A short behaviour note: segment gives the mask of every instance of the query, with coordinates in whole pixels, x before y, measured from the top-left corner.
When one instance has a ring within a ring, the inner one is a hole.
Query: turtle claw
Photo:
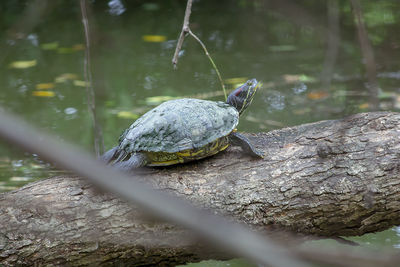
[[[252,155],[254,157],[260,158],[264,158],[264,152],[259,151],[257,150],[253,150],[255,151],[251,151],[253,152]]]

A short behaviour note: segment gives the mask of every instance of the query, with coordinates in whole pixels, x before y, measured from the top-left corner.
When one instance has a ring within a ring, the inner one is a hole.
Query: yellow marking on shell
[[[214,155],[221,151],[225,150],[229,145],[227,137],[223,137],[201,148],[197,149],[189,149],[173,153],[163,152],[147,152],[150,162],[147,166],[164,166],[176,164],[204,158],[210,156]]]
[[[223,147],[219,148],[219,147],[221,144],[221,140],[216,140],[207,150],[207,147],[204,147],[197,151],[189,150],[191,149],[182,151],[175,153],[178,155],[177,156],[185,158],[186,157],[195,157],[199,155],[203,155],[201,156],[204,157],[216,154],[217,153],[226,149],[229,145],[230,144],[228,144]]]
[[[196,152],[192,152],[192,150],[185,150],[178,152],[175,153],[179,156],[186,157],[195,156],[200,154],[204,152],[204,149],[202,149]]]
[[[172,165],[180,163],[184,163],[184,160],[182,158],[178,158],[178,159],[168,161],[152,162],[149,164],[147,165],[150,166],[165,166]]]

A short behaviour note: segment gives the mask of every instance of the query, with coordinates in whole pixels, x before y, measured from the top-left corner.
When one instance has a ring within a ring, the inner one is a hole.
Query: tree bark
[[[265,155],[265,159],[252,159],[242,153],[239,148],[231,148],[211,158],[173,167],[163,168],[147,168],[141,172],[143,179],[157,188],[182,197],[198,206],[203,207],[245,223],[258,230],[279,229],[320,236],[350,236],[383,230],[400,223],[400,113],[375,112],[354,115],[341,120],[324,121],[263,133],[246,135]],[[224,253],[198,244],[197,240],[184,229],[166,223],[156,222],[134,207],[109,194],[99,192],[80,177],[67,176],[52,178],[33,183],[13,192],[0,194],[0,265],[35,264],[80,266],[85,264],[102,265],[122,263],[138,266],[168,265],[204,259],[227,257]]]

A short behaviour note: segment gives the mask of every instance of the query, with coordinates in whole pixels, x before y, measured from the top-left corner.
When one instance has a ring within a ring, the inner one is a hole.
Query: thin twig
[[[93,86],[91,71],[90,58],[90,45],[89,30],[89,26],[86,9],[86,0],[81,0],[80,3],[82,17],[82,21],[84,28],[86,45],[85,47],[84,70],[84,76],[86,84],[86,88],[88,107],[90,115],[91,115],[94,132],[94,144],[95,152],[96,156],[100,156],[104,149],[104,146],[102,132],[97,122],[96,114],[95,97]]]
[[[206,55],[210,61],[212,65],[215,70],[221,84],[221,86],[223,90],[225,98],[225,100],[227,100],[227,96],[224,84],[220,73],[213,60],[207,50],[206,47],[202,41],[189,29],[189,33],[193,38],[199,42],[203,49]]]
[[[223,81],[222,77],[217,67],[212,58],[208,52],[205,45],[204,44],[190,29],[189,25],[190,13],[191,15],[192,0],[188,0],[185,12],[184,20],[182,29],[180,35],[178,39],[176,48],[172,61],[175,70],[177,67],[179,53],[181,49],[186,35],[189,34],[197,41],[199,42],[203,49],[206,55],[210,61],[216,73],[221,84],[222,89],[224,93],[225,99],[226,100],[227,100],[227,96],[225,87]]]

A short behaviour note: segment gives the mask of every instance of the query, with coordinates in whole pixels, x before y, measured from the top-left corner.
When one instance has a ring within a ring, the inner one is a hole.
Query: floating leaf
[[[392,92],[387,92],[380,90],[378,94],[378,98],[381,99],[394,98],[396,97],[396,93]]]
[[[129,111],[121,111],[117,113],[117,117],[121,118],[130,119],[135,119],[139,118],[139,115],[131,112]]]
[[[146,104],[151,105],[157,105],[161,103],[166,101],[175,99],[179,99],[181,97],[164,96],[155,96],[153,97],[147,97],[145,101],[146,101]]]
[[[31,180],[33,178],[29,177],[25,177],[13,176],[15,177],[11,177],[9,180],[14,182],[27,181]]]
[[[162,42],[166,41],[166,36],[162,35],[146,35],[142,36],[142,39],[146,42]]]
[[[83,44],[76,44],[72,46],[72,49],[76,51],[80,51],[85,49],[85,45]]]
[[[32,169],[42,169],[45,167],[43,165],[31,163],[30,166]]]
[[[0,191],[9,191],[18,189],[20,187],[14,186],[0,185]]]
[[[50,42],[52,43],[47,43],[41,44],[41,48],[44,50],[56,50],[58,48],[59,44],[58,42]]]
[[[336,89],[333,94],[333,97],[337,98],[338,97],[344,97],[348,96],[355,97],[365,97],[369,95],[369,93],[368,92],[350,91],[346,89],[347,90],[341,89]]]
[[[75,74],[71,73],[65,73],[55,78],[55,82],[58,83],[63,83],[69,80],[77,80],[78,78],[79,77]]]
[[[310,99],[314,100],[318,100],[323,99],[329,96],[329,93],[324,91],[317,91],[315,92],[311,92],[307,94],[307,97]]]
[[[279,45],[275,46],[269,46],[269,50],[273,52],[288,52],[297,50],[297,47],[293,45]]]
[[[318,80],[314,77],[305,75],[306,74],[301,74],[299,78],[300,81],[302,82],[306,82],[310,83],[311,82],[315,82]]]
[[[359,107],[361,109],[368,109],[369,107],[369,103],[362,103],[364,104],[360,104]]]
[[[79,80],[74,80],[73,83],[74,85],[80,87],[84,87],[89,86],[89,83],[85,81]]]
[[[315,78],[310,76],[304,75],[306,74],[295,75],[285,74],[287,75],[283,75],[283,79],[288,83],[305,82],[315,82],[318,80]]]
[[[299,75],[296,75],[286,74],[282,76],[284,81],[288,83],[292,83],[299,82],[300,80]]]
[[[9,64],[9,66],[10,68],[21,69],[29,68],[37,65],[37,60],[31,60],[29,61],[15,61]]]
[[[61,54],[68,54],[76,52],[77,51],[73,49],[75,48],[69,47],[61,47],[57,49],[57,52]]]
[[[54,83],[38,83],[40,84],[36,84],[36,89],[39,90],[46,90],[53,89],[55,85]]]
[[[297,115],[303,115],[312,111],[309,107],[307,107],[305,108],[293,110],[293,113]]]
[[[33,91],[32,94],[33,96],[44,97],[54,97],[55,95],[56,94],[52,91]]]

